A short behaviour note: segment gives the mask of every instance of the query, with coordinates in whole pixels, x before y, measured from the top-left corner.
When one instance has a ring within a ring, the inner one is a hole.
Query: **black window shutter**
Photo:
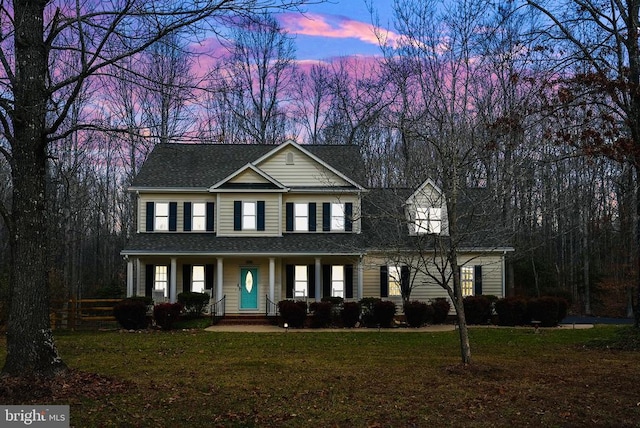
[[[315,273],[315,266],[316,265],[312,264],[308,266],[308,294],[309,298],[313,298],[314,299],[316,298],[316,294],[315,290],[316,288]]]
[[[402,266],[401,269],[401,279],[400,277],[401,293],[404,294],[408,289],[409,291],[410,283],[410,270],[409,266]]]
[[[151,297],[152,295],[153,286],[154,282],[154,274],[155,270],[153,264],[148,264],[146,265],[145,266],[145,296],[147,297]]]
[[[285,280],[286,292],[286,298],[293,298],[294,280],[294,269],[295,269],[294,265],[289,264],[287,265],[286,266],[286,276]]]
[[[257,230],[260,231],[264,231],[265,229],[265,201],[258,201],[257,204]]]
[[[322,230],[325,231],[330,231],[331,227],[331,204],[329,203],[323,203],[322,210]]]
[[[206,205],[206,231],[210,231],[210,232],[214,231],[214,218],[215,220],[214,211],[214,203],[212,202],[207,202]]]
[[[345,298],[353,298],[354,293],[353,292],[354,280],[353,276],[354,272],[353,265],[346,265],[344,269],[345,269]]]
[[[353,223],[352,219],[353,215],[353,204],[351,203],[345,203],[345,231],[352,231],[353,227]]]
[[[169,205],[169,231],[176,231],[177,229],[177,202],[170,202]]]
[[[186,231],[191,231],[192,229],[192,209],[191,211],[192,206],[191,202],[184,202],[183,207],[183,230]]]
[[[286,231],[290,232],[294,230],[294,204],[290,202],[286,202]]]
[[[389,292],[388,279],[388,268],[386,265],[380,267],[380,297],[388,297]]]
[[[308,208],[308,229],[311,233],[316,231],[317,214],[316,216],[316,203],[309,203]]]
[[[482,295],[483,290],[482,289],[482,267],[481,265],[478,265],[474,266],[474,295]]]
[[[205,267],[205,289],[210,290],[214,289],[213,288],[214,282],[214,265],[212,264],[206,264]]]
[[[154,202],[147,202],[146,205],[146,231],[153,231],[154,229],[154,209],[155,205]]]
[[[322,265],[322,278],[323,296],[321,297],[330,297],[331,295],[331,265]]]
[[[237,231],[242,230],[242,202],[240,201],[234,201],[234,230]]]
[[[183,267],[183,292],[186,293],[191,291],[191,267],[193,267],[189,264],[184,264]]]

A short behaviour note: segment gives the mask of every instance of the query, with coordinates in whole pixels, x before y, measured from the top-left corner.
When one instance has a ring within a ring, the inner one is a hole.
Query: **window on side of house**
[[[206,203],[202,202],[197,202],[192,204],[192,231],[206,231]]]
[[[345,293],[345,267],[342,265],[331,265],[331,297],[344,297]]]
[[[169,231],[169,203],[165,202],[156,202],[155,205],[155,213],[154,230],[159,231]]]
[[[345,231],[345,203],[331,203],[331,231]]]
[[[294,231],[308,231],[309,219],[309,205],[306,203],[294,203]]]
[[[203,293],[205,289],[205,265],[193,265],[192,268],[192,278],[191,291],[194,292]]]
[[[156,265],[154,268],[154,290],[162,290],[164,294],[164,297],[167,297],[168,283],[168,266],[164,265]]]
[[[474,266],[462,266],[460,270],[461,284],[462,293],[463,297],[470,296],[474,295]]]
[[[242,230],[256,230],[257,226],[257,215],[256,202],[242,202]]]
[[[401,296],[401,269],[399,266],[391,265],[388,268],[388,293],[389,297],[397,297]]]
[[[308,269],[307,265],[296,265],[294,272],[294,298],[299,298],[303,299],[307,297],[308,283]]]

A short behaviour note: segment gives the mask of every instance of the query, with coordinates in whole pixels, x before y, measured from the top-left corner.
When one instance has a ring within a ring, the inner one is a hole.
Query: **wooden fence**
[[[116,320],[113,314],[113,309],[114,305],[123,299],[68,299],[70,300],[52,302],[50,314],[51,324],[52,330],[63,328],[73,330],[87,328],[98,328],[106,326],[114,326]]]

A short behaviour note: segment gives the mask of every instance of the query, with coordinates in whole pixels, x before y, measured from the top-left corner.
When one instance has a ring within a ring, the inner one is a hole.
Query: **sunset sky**
[[[372,19],[364,0],[331,0],[326,3],[306,6],[307,13],[303,16],[298,13],[288,13],[280,15],[278,19],[288,33],[295,36],[297,51],[297,57],[299,61],[310,60],[327,59],[339,56],[362,55],[367,56],[380,54],[378,42],[372,29]],[[380,25],[387,28],[391,28],[391,0],[373,0],[373,6],[378,12]]]

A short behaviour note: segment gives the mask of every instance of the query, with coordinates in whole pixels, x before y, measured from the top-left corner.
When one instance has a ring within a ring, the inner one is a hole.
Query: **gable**
[[[320,188],[333,187],[343,187],[356,188],[353,182],[318,159],[314,159],[311,155],[302,150],[296,144],[289,144],[279,150],[276,150],[271,154],[260,160],[255,164],[264,172],[287,187],[316,187]]]

